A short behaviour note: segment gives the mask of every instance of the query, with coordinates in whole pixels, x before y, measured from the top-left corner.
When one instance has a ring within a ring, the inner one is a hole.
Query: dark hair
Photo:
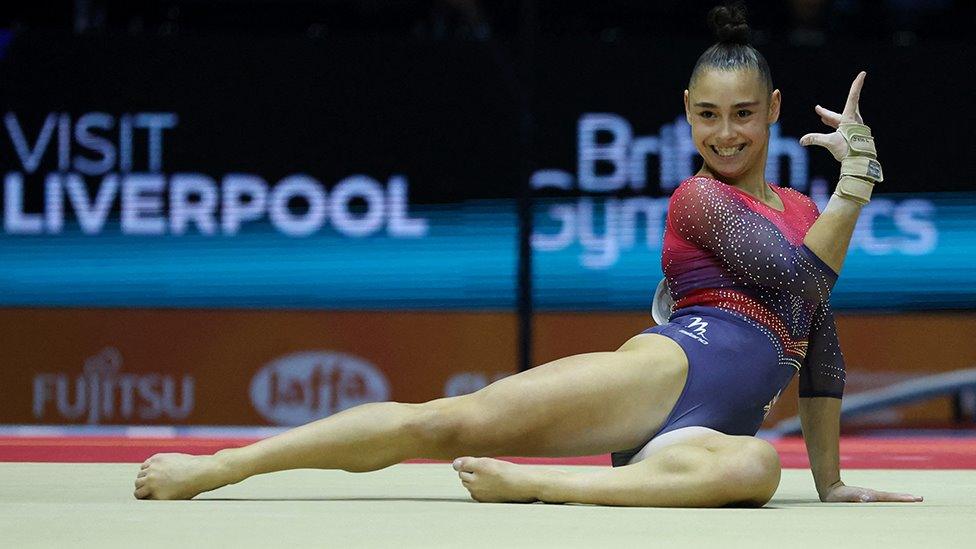
[[[755,69],[766,88],[768,94],[774,90],[769,66],[762,54],[749,44],[750,30],[746,18],[746,10],[743,2],[739,1],[713,8],[708,12],[707,20],[718,40],[701,55],[695,65],[689,83],[689,89],[703,69],[734,70],[745,68]]]

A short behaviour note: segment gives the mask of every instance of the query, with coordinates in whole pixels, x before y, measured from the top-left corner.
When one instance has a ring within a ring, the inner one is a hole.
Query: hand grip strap
[[[861,156],[876,159],[877,155],[874,140],[869,127],[863,124],[851,123],[841,123],[838,128],[839,131],[848,143],[849,151],[848,156]]]
[[[880,163],[876,160],[877,154],[870,128],[866,125],[854,123],[843,123],[839,125],[838,130],[848,143],[848,154],[841,162],[841,176],[835,191],[836,195],[863,205],[869,203],[874,184],[883,181],[883,172]]]

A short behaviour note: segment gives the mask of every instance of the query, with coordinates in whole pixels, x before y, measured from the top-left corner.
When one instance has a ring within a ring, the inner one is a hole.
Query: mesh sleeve
[[[837,334],[834,316],[828,301],[823,301],[813,315],[809,337],[807,354],[802,368],[799,372],[799,396],[804,398],[813,397],[825,397],[842,398],[845,385],[845,365]]]
[[[739,197],[723,183],[707,179],[691,179],[682,184],[673,194],[669,210],[669,224],[679,236],[713,253],[740,283],[769,287],[817,302],[827,299],[838,275],[805,245],[793,246],[772,222],[747,207]]]

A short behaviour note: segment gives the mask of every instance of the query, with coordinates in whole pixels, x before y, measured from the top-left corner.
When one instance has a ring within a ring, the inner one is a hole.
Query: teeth
[[[712,147],[719,156],[725,157],[732,156],[743,149],[744,145],[733,147]]]

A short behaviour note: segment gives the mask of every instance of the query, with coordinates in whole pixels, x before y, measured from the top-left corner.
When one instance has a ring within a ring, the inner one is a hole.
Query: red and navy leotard
[[[649,438],[687,426],[705,426],[730,435],[755,435],[777,397],[799,371],[800,397],[842,397],[844,385],[844,364],[828,299],[838,275],[802,243],[806,234],[819,215],[816,205],[807,197],[792,189],[769,186],[782,200],[783,210],[777,210],[735,187],[710,178],[693,177],[683,182],[671,196],[665,232],[662,265],[674,303],[669,322],[645,331],[669,337],[680,345],[689,359],[688,377],[681,396],[664,424]],[[613,465],[626,465],[641,447],[612,454]]]
[[[812,199],[792,189],[770,186],[783,202],[784,210],[778,211],[737,188],[709,178],[693,177],[682,183],[671,197],[664,241],[662,265],[677,310],[694,305],[717,307],[745,315],[770,332],[781,351],[780,362],[800,372],[800,397],[824,396],[841,398],[844,386],[844,367],[828,297],[837,277],[836,273],[802,243],[806,234],[820,213]]]

